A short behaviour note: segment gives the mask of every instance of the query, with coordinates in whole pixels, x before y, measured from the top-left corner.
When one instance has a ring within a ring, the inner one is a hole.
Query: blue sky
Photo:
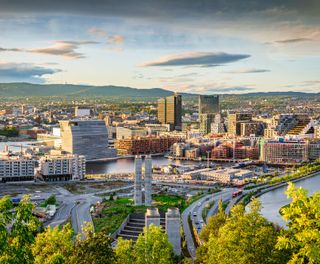
[[[185,1],[152,0],[146,1],[102,1],[98,0],[88,1],[79,0],[57,1],[36,0],[26,6],[25,2],[17,0],[0,0],[0,82],[69,83],[80,84],[129,86],[139,88],[148,88],[159,87],[175,91],[213,94],[218,93],[241,93],[257,91],[293,91],[320,92],[320,34],[319,1],[308,0],[304,2],[291,0],[283,1],[266,1],[258,0],[238,1],[234,0],[226,1],[215,0]]]

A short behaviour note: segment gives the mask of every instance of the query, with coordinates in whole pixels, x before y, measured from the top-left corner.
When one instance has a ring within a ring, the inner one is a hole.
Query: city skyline
[[[294,1],[227,1],[203,1],[199,3],[192,1],[142,1],[137,4],[127,1],[118,2],[97,0],[89,3],[84,1],[51,2],[43,1],[33,1],[26,6],[21,0],[0,1],[0,28],[2,35],[0,42],[0,82],[63,83],[99,85],[116,85],[140,88],[162,88],[174,91],[205,94],[240,93],[267,91],[287,91],[320,92],[320,82],[317,69],[320,49],[320,34],[319,1],[309,0],[302,3]]]

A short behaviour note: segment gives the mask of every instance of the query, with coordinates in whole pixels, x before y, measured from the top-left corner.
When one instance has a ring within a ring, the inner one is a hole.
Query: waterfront
[[[279,212],[279,209],[290,202],[285,193],[286,189],[287,189],[287,185],[274,190],[273,190],[262,195],[259,198],[262,203],[263,208],[262,209],[262,215],[270,221],[278,224],[285,227],[286,223],[282,218]],[[296,186],[302,187],[308,190],[310,195],[317,191],[320,191],[320,172],[316,176],[304,179],[295,183]]]
[[[130,173],[134,172],[134,158],[122,158],[124,159],[119,159],[106,161],[96,162],[88,162],[86,165],[86,170],[88,174],[117,173]],[[153,166],[159,166],[172,164],[179,165],[198,165],[201,163],[199,162],[191,161],[175,160],[171,160],[166,158],[162,156],[158,156],[156,157],[152,157]],[[203,162],[204,165],[207,162]]]

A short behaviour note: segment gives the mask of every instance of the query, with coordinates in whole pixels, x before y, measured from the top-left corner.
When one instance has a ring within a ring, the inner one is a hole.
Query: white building
[[[22,157],[16,156],[12,157],[8,156],[4,156],[0,157],[0,182],[15,181],[29,180],[33,180],[34,179],[35,171],[35,160],[27,157]]]
[[[75,107],[75,117],[79,117],[90,116],[90,109],[78,108],[80,107]]]
[[[39,162],[40,168],[40,173],[44,180],[52,181],[63,180],[72,180],[83,179],[85,176],[86,165],[85,164],[86,160],[84,156],[74,155],[69,154],[67,155],[50,155],[42,157]]]
[[[212,180],[226,184],[230,184],[234,183],[239,184],[243,184],[245,179],[253,177],[253,172],[249,170],[239,169],[234,169],[229,168],[225,169],[205,171],[201,173],[201,176],[206,178],[208,180]]]

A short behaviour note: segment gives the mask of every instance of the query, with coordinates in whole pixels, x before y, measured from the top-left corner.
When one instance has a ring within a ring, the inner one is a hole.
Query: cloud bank
[[[155,61],[147,62],[142,65],[143,67],[158,66],[194,66],[209,67],[222,65],[228,63],[235,62],[240,60],[245,59],[250,57],[250,55],[244,54],[230,54],[222,52],[194,52],[192,53],[187,53],[176,55],[163,57]]]
[[[28,82],[41,83],[45,82],[45,75],[51,75],[61,71],[62,70],[48,68],[46,67],[36,65],[27,63],[16,63],[0,62],[0,78],[2,82]]]

